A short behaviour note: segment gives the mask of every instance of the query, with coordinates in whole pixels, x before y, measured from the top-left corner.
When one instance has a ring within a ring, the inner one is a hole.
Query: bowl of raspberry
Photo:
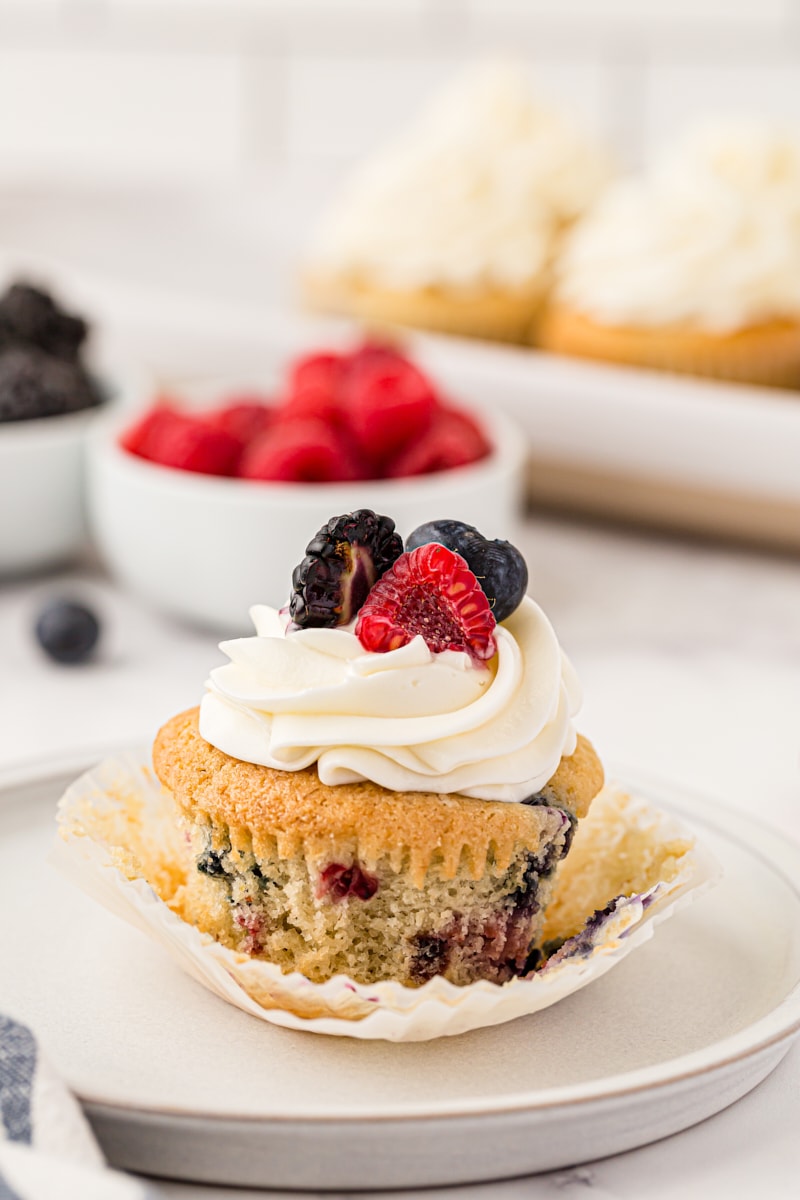
[[[72,557],[86,538],[83,487],[83,459],[87,431],[105,395],[83,360],[88,327],[82,318],[66,311],[46,291],[27,282],[16,281],[0,297],[0,575],[10,575],[51,566]]]
[[[367,508],[394,514],[401,534],[428,520],[456,515],[502,534],[519,510],[526,450],[524,435],[500,413],[477,410],[451,400],[433,380],[394,346],[369,342],[349,350],[314,352],[291,364],[275,393],[259,387],[199,387],[152,400],[134,417],[115,414],[89,438],[89,515],[97,546],[113,574],[132,591],[167,613],[228,633],[248,629],[248,608],[255,600],[279,607],[286,601],[285,582],[294,568],[299,542],[331,513]]]

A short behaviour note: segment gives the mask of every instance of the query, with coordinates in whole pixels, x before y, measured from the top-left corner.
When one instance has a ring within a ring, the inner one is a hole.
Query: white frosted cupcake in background
[[[739,381],[788,387],[800,385],[800,138],[762,124],[707,124],[666,152],[649,174],[614,184],[569,237],[559,265],[555,298],[542,326],[541,343],[555,352]]]
[[[314,306],[381,322],[385,321],[509,341],[526,341],[548,285],[555,246],[563,230],[591,204],[608,178],[609,167],[604,155],[563,116],[536,104],[523,76],[510,68],[497,65],[466,72],[400,137],[353,174],[311,247],[304,282],[306,297]]]

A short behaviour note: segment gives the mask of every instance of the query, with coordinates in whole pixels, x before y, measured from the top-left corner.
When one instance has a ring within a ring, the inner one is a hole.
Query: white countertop
[[[745,811],[755,806],[790,837],[800,841],[800,567],[797,561],[535,517],[526,522],[523,547],[531,569],[531,592],[548,612],[582,679],[586,697],[580,724],[608,761],[671,779]],[[0,585],[0,658],[6,683],[0,690],[0,765],[149,740],[163,719],[198,700],[209,667],[221,659],[214,634],[192,630],[157,615],[118,591],[99,571],[90,569]],[[742,1101],[700,1126],[655,1145],[608,1160],[541,1177],[429,1193],[469,1199],[592,1195],[616,1200],[670,1200],[697,1195],[712,1200],[757,1193],[771,1199],[794,1196],[800,1169],[800,1048],[796,1045],[772,1076]],[[57,593],[85,597],[103,618],[104,632],[98,660],[84,667],[64,668],[50,664],[37,648],[30,629],[40,604]],[[163,1193],[170,1197],[246,1198],[256,1193],[165,1183]]]

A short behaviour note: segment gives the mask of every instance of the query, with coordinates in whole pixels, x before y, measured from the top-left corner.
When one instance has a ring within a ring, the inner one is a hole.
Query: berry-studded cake
[[[526,595],[527,569],[519,551],[507,542],[487,540],[475,529],[455,520],[428,522],[403,542],[390,518],[363,510],[331,519],[311,540],[293,576],[290,603],[281,611],[256,606],[252,611],[257,635],[222,644],[230,662],[214,670],[201,706],[169,720],[156,739],[153,762],[159,779],[172,793],[191,842],[192,863],[182,903],[185,916],[225,945],[321,983],[340,972],[363,984],[389,978],[414,987],[439,974],[461,986],[482,978],[500,984],[533,968],[538,958],[543,917],[557,864],[568,853],[576,825],[603,784],[603,771],[594,750],[572,725],[579,698],[578,684],[543,611]]]

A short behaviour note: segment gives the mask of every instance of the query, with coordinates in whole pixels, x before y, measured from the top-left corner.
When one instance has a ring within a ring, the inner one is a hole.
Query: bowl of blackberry
[[[11,575],[52,566],[70,558],[82,545],[86,536],[83,485],[84,450],[87,431],[106,395],[84,360],[89,327],[83,318],[66,310],[44,289],[22,280],[12,283],[0,297],[0,575]]]
[[[269,391],[263,386],[197,385],[143,398],[136,416],[116,414],[100,423],[89,439],[89,516],[97,547],[112,573],[125,586],[163,612],[227,633],[248,629],[248,609],[254,600],[279,607],[285,600],[285,581],[296,564],[296,546],[308,538],[308,529],[323,526],[331,512],[391,511],[403,536],[428,520],[455,514],[489,532],[506,532],[519,510],[526,452],[524,435],[502,414],[453,400],[440,385],[394,345],[370,342],[343,349],[314,351],[282,367],[279,380]]]

